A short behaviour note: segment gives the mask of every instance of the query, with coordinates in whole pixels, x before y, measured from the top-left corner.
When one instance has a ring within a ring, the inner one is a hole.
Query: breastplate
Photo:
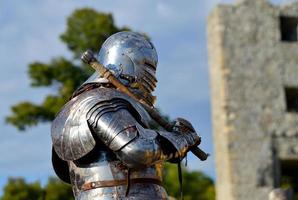
[[[85,190],[83,189],[86,184],[94,183],[95,182],[115,181],[127,180],[128,169],[122,163],[113,153],[107,150],[99,150],[96,148],[87,157],[77,161],[69,161],[70,177],[74,193],[76,200],[148,200],[155,200],[167,199],[167,194],[163,187],[157,184],[151,183],[138,183],[130,184],[128,195],[126,196],[127,185],[125,184],[107,187],[101,187]],[[142,169],[131,169],[129,176],[131,180],[141,178],[155,179],[161,181],[162,164],[157,164],[150,167]]]

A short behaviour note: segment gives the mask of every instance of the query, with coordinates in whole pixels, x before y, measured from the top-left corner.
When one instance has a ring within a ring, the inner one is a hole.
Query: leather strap
[[[81,190],[85,191],[88,190],[97,188],[110,187],[125,185],[127,185],[127,180],[112,180],[108,181],[103,181],[89,182],[82,185]],[[135,179],[130,179],[130,184],[141,183],[149,183],[158,185],[162,186],[162,182],[160,180],[151,178],[133,178]]]
[[[131,175],[131,170],[132,169],[128,168],[127,175],[127,180],[126,178],[127,182],[127,186],[125,194],[126,198],[128,196],[131,184],[130,173]]]
[[[178,177],[179,181],[180,193],[180,199],[183,200],[184,200],[183,195],[183,181],[182,172],[181,165],[181,161],[177,163],[178,165]]]

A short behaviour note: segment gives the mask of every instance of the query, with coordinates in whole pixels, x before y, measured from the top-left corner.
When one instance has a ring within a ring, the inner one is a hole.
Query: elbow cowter
[[[156,139],[157,135],[158,134],[154,131],[149,129],[145,129],[137,124],[137,137],[126,145],[121,149],[119,151],[115,152],[120,159],[130,168],[142,168],[150,166],[162,160],[163,155],[159,144]]]

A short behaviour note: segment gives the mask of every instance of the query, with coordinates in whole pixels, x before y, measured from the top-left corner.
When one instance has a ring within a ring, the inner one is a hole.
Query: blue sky
[[[1,63],[0,84],[1,103],[0,108],[0,189],[4,185],[8,177],[24,177],[29,181],[39,180],[44,183],[48,176],[54,175],[50,160],[51,143],[50,134],[50,124],[45,124],[29,129],[25,132],[19,132],[14,128],[5,124],[4,119],[10,112],[10,106],[24,100],[28,100],[38,103],[42,101],[43,97],[47,94],[56,92],[54,88],[30,88],[30,82],[27,75],[27,67],[30,62],[37,61],[47,62],[52,58],[62,55],[66,57],[71,56],[66,48],[58,37],[65,29],[66,18],[75,8],[89,7],[114,14],[115,23],[119,26],[127,25],[134,30],[147,33],[156,47],[159,55],[158,76],[158,85],[155,95],[157,95],[157,106],[161,108],[163,112],[174,118],[179,116],[190,120],[203,139],[201,147],[212,155],[206,162],[201,162],[190,155],[188,167],[192,170],[201,170],[215,179],[215,171],[212,142],[208,68],[206,41],[206,18],[214,6],[219,3],[231,3],[233,0],[195,0],[191,1],[171,0],[103,0],[99,1],[91,0],[78,1],[66,0],[28,0],[24,1],[14,0],[0,0],[0,57]],[[287,2],[282,0],[277,0],[273,2]]]

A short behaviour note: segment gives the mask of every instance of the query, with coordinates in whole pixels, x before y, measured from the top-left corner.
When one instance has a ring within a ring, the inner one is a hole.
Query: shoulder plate
[[[141,105],[136,101],[123,93],[118,91],[114,89],[106,88],[98,88],[83,93],[69,101],[62,109],[54,120],[52,124],[51,133],[53,145],[56,152],[59,157],[64,160],[76,160],[82,157],[91,151],[95,146],[96,142],[89,128],[87,120],[87,113],[92,110],[92,108],[96,107],[100,102],[107,101],[114,99],[121,99],[125,100],[138,112],[141,117],[141,121],[146,127],[151,120],[149,115]]]

